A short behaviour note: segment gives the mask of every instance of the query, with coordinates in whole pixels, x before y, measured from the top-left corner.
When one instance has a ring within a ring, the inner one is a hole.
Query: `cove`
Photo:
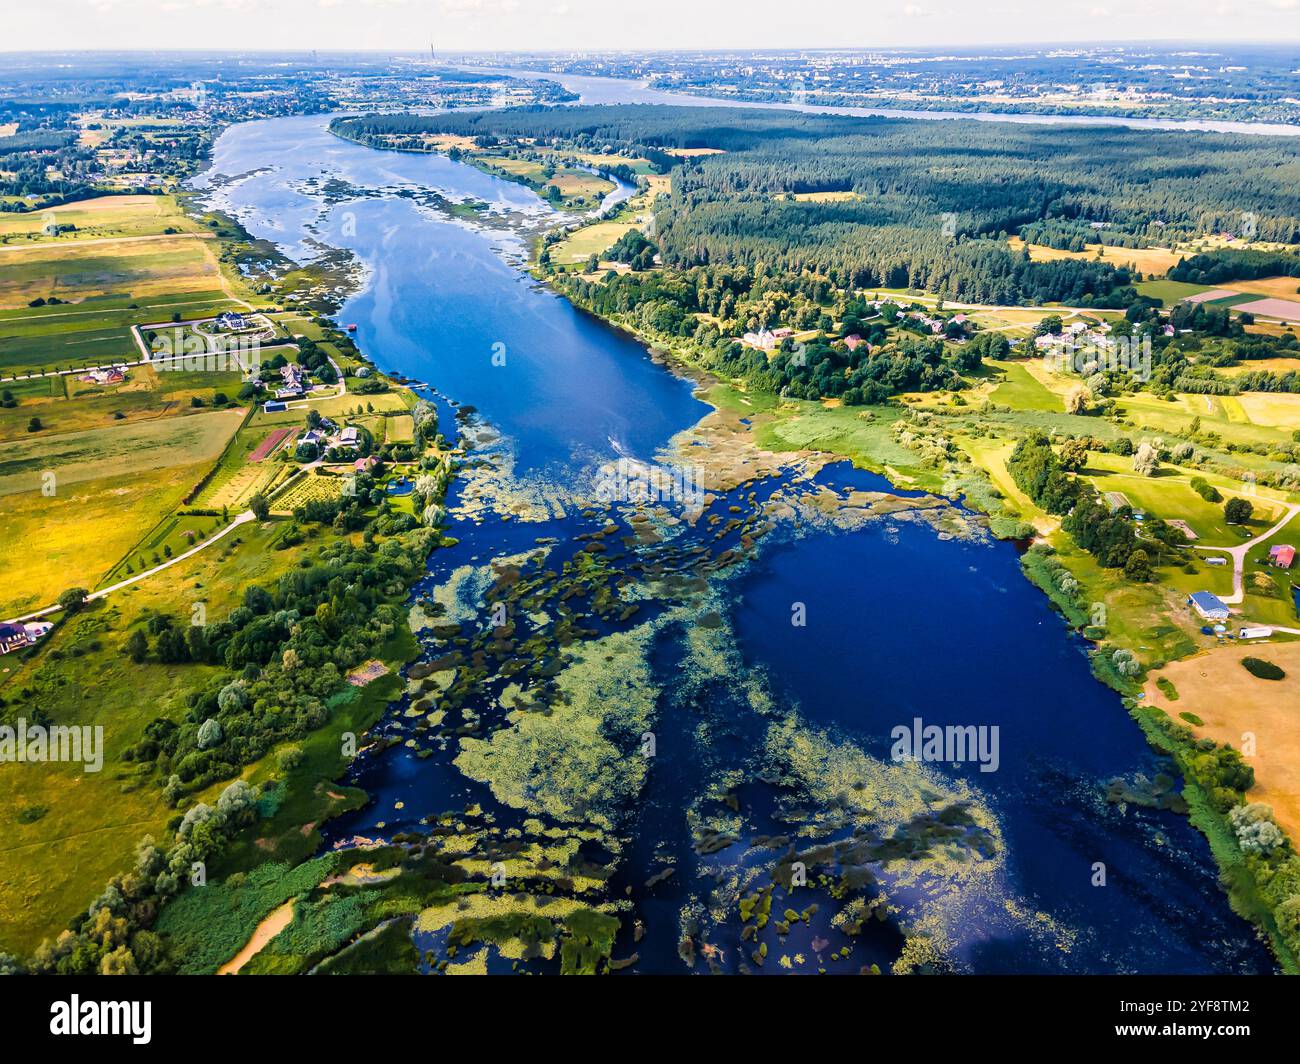
[[[1221,893],[1208,846],[1183,815],[1105,801],[1109,780],[1173,771],[1153,753],[1115,695],[1092,679],[1082,645],[1023,576],[1012,544],[941,537],[933,524],[901,514],[849,529],[801,518],[778,525],[743,564],[709,573],[709,633],[657,603],[645,612],[664,616],[646,656],[655,686],[657,752],[640,793],[623,812],[624,846],[608,888],[611,898],[632,897],[615,951],[632,972],[684,972],[682,939],[707,922],[720,883],[749,873],[769,858],[755,838],[789,823],[788,794],[763,780],[781,715],[847,749],[887,762],[892,727],[912,721],[997,726],[1002,743],[999,771],[982,775],[974,764],[930,765],[936,787],[959,787],[995,818],[1000,836],[996,866],[945,915],[945,959],[955,970],[981,972],[1266,972],[1275,968],[1267,951]],[[685,382],[651,360],[643,346],[538,286],[519,269],[528,227],[546,224],[550,209],[528,190],[438,156],[382,153],[328,135],[325,116],[309,116],[238,125],[222,134],[200,188],[250,230],[301,262],[334,247],[356,255],[361,284],[338,314],[378,366],[430,384],[452,429],[453,405],[474,407],[518,480],[556,502],[545,521],[502,520],[492,512],[452,520],[457,546],[435,552],[415,598],[438,593],[462,572],[534,550],[546,539],[554,562],[578,557],[589,534],[608,520],[620,527],[606,540],[609,557],[667,573],[694,552],[724,547],[727,515],[756,513],[775,497],[804,489],[785,473],[742,486],[712,501],[702,520],[659,544],[622,548],[635,531],[624,516],[591,518],[571,504],[598,467],[622,456],[648,462],[709,410]],[[415,831],[429,815],[473,805],[510,826],[526,817],[456,765],[456,742],[421,749],[406,745],[403,698],[375,731],[396,741],[358,760],[347,780],[371,793],[371,804],[324,826],[327,846]],[[791,928],[785,948],[808,971],[838,933],[826,904]],[[736,971],[748,949],[734,920],[709,925],[710,956],[685,958],[692,969]],[[852,966],[887,966],[900,948],[899,931],[883,921],[851,942]],[[467,224],[418,202],[422,189],[492,204],[493,224]],[[887,482],[840,463],[821,470],[816,483],[839,490],[891,491]],[[884,888],[899,906],[924,914],[930,882],[889,873]],[[706,637],[727,646],[729,671],[702,676],[691,669],[692,644]],[[738,838],[718,834],[715,848],[699,846],[699,821],[727,819],[730,802],[748,825]],[[448,502],[454,514],[467,489],[459,479]],[[805,607],[806,626],[790,623],[795,603]],[[1106,866],[1106,886],[1092,885],[1096,864]],[[754,710],[760,688],[773,708]]]

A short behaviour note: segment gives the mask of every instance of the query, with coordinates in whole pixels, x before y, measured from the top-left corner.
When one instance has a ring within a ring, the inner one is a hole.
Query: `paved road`
[[[91,593],[87,596],[87,601],[99,600],[116,591],[161,572],[191,557],[222,539],[237,527],[255,520],[255,515],[250,511],[246,511],[233,518],[231,522],[217,533],[196,546],[156,566],[107,587]],[[11,620],[4,623],[21,623],[31,621],[58,612],[62,607],[55,604]]]

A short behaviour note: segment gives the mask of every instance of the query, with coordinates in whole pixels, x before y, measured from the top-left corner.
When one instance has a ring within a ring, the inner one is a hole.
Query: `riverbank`
[[[730,432],[751,436],[751,445],[771,449],[772,460],[779,463],[781,451],[800,461],[820,452],[826,461],[845,460],[895,481],[905,477],[909,486],[934,491],[986,515],[994,532],[1009,540],[1025,536],[1022,512],[1004,508],[1004,497],[993,488],[989,470],[969,461],[965,474],[916,463],[916,455],[901,448],[886,428],[908,418],[912,413],[899,405],[848,411],[821,403],[783,401],[774,395],[751,395],[713,377],[689,347],[615,317],[607,323],[637,337],[671,369],[702,386],[701,398],[731,413]],[[1122,696],[1127,710],[1142,727],[1153,748],[1173,758],[1181,767],[1191,822],[1209,841],[1234,909],[1261,929],[1286,973],[1300,973],[1295,947],[1279,924],[1279,911],[1290,895],[1265,891],[1257,878],[1265,869],[1253,865],[1241,848],[1225,809],[1215,804],[1193,770],[1192,761],[1203,753],[1194,734],[1159,714],[1157,707],[1142,703],[1142,680],[1123,675],[1110,663],[1116,644],[1107,645],[1104,627],[1091,632],[1094,676]],[[1051,576],[1062,567],[1040,571],[1039,561],[1044,555],[1031,553],[1024,558],[1025,574],[1077,632],[1096,625],[1080,595],[1064,593]],[[575,295],[563,276],[538,273],[556,290],[571,300]],[[797,424],[810,418],[832,423],[810,433],[799,433]],[[795,439],[803,446],[794,451],[787,449]],[[971,476],[983,482],[972,485]]]
[[[251,173],[275,158],[278,175],[240,187],[232,205],[255,233],[286,217],[351,249],[366,266],[368,284],[342,310],[363,350],[382,352],[385,368],[437,385],[440,416],[474,452],[448,506],[456,547],[433,554],[416,625],[422,660],[378,704],[369,747],[319,801],[368,799],[320,825],[323,851],[290,827],[312,821],[305,807],[275,809],[229,856],[266,869],[264,838],[281,854],[322,853],[263,887],[265,905],[230,929],[219,965],[246,944],[259,918],[299,892],[294,921],[248,963],[247,971],[309,971],[327,955],[388,970],[418,970],[893,971],[1266,971],[1273,965],[1215,888],[1208,849],[1185,822],[1160,809],[1121,809],[1098,799],[1107,778],[1149,771],[1150,752],[1033,590],[1016,581],[1014,548],[991,542],[978,516],[829,460],[818,422],[804,463],[754,445],[755,422],[793,432],[780,404],[714,383],[705,406],[636,344],[503,263],[488,239],[390,192],[396,182],[494,201],[514,186],[436,157],[381,155],[332,138],[316,123],[293,119],[232,131],[217,152],[225,173]],[[1002,771],[892,761],[887,735],[918,703],[945,721],[1001,725]],[[665,498],[638,504],[614,482],[602,502],[586,478],[622,455],[628,472],[700,467],[703,507]],[[895,480],[937,476],[893,435],[896,419],[807,404],[896,448]],[[1118,862],[1153,894],[1096,893],[1071,872],[1082,853]],[[238,888],[225,862],[219,891],[187,892],[175,932],[201,928]],[[347,894],[326,887],[338,861],[377,863],[400,873]],[[1000,644],[984,613],[992,595],[1020,650],[1016,674],[990,674]],[[327,154],[356,199],[313,198],[314,161]],[[944,587],[946,638],[928,638],[935,620],[916,588]],[[1071,713],[1050,719],[1040,708],[1062,682],[1073,692]],[[376,937],[364,937],[399,912],[415,918]],[[810,870],[807,887],[790,881],[794,855]],[[466,906],[443,891],[454,877],[470,896]],[[807,626],[791,624],[792,600],[807,606]],[[1177,911],[1149,904],[1152,896],[1178,898]]]

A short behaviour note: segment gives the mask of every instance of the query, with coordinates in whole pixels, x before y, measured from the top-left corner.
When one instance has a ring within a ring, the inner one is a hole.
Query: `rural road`
[[[255,515],[250,511],[245,511],[233,518],[231,522],[216,534],[194,547],[158,565],[124,580],[89,594],[86,601],[94,601],[105,597],[111,593],[154,575],[191,557],[222,539],[234,529],[255,519]],[[25,615],[11,619],[4,623],[22,623],[37,619],[59,611],[62,607],[56,604]]]
[[[1273,526],[1260,535],[1235,547],[1196,546],[1196,550],[1226,553],[1232,557],[1234,565],[1233,581],[1234,587],[1233,594],[1221,600],[1228,605],[1240,605],[1244,599],[1244,563],[1249,550],[1282,529],[1300,510],[1300,504],[1282,503],[1287,509],[1285,516]]]
[[[10,254],[35,251],[66,250],[98,245],[167,241],[182,239],[213,240],[217,236],[213,233],[189,233],[179,232],[170,234],[158,234],[123,237],[111,237],[61,241],[37,241],[20,245],[0,245],[0,252]]]

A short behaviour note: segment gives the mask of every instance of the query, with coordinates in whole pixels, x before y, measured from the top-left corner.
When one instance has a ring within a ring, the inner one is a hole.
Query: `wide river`
[[[843,106],[786,102],[749,101],[659,89],[647,81],[531,70],[465,67],[466,70],[553,81],[579,95],[582,105],[636,103],[702,107],[716,106],[788,110],[865,117],[871,116],[925,120],[955,119],[1023,124],[1060,124],[1248,134],[1268,136],[1300,136],[1300,124],[1197,119],[1158,119],[1117,115],[1055,114],[938,110]]]
[[[642,786],[615,811],[618,856],[608,892],[627,909],[615,957],[635,957],[629,971],[739,970],[747,952],[727,889],[762,881],[755,869],[778,851],[760,835],[836,841],[838,854],[875,831],[901,840],[918,801],[934,811],[958,801],[981,827],[958,817],[951,847],[927,834],[928,857],[866,862],[899,917],[850,939],[831,920],[835,907],[810,872],[807,898],[821,906],[771,956],[763,971],[816,970],[830,951],[847,950],[839,971],[896,959],[904,930],[933,942],[936,967],[979,972],[1271,972],[1275,965],[1251,928],[1231,912],[1206,843],[1183,816],[1144,805],[1107,802],[1110,781],[1166,773],[1115,694],[1091,678],[1084,647],[1019,571],[1016,546],[977,534],[952,536],[972,515],[929,499],[899,499],[897,512],[858,520],[807,505],[810,495],[892,492],[886,481],[838,464],[807,477],[789,469],[759,474],[714,501],[694,526],[667,517],[658,535],[631,536],[608,560],[633,567],[642,585],[734,541],[728,529],[762,510],[772,529],[736,563],[691,572],[691,594],[598,627],[601,638],[636,626],[642,658],[610,655],[611,669],[646,672],[656,749]],[[441,157],[376,151],[332,138],[321,115],[238,124],[217,140],[212,168],[197,183],[215,202],[298,262],[335,248],[355,256],[359,284],[338,315],[378,366],[427,383],[448,437],[459,436],[484,463],[455,482],[449,531],[460,543],[433,553],[429,578],[416,590],[474,618],[492,561],[549,546],[551,568],[576,555],[609,519],[628,531],[628,508],[596,513],[584,502],[598,465],[620,459],[651,463],[711,410],[641,346],[539,286],[519,268],[526,234],[555,216],[530,190]],[[548,818],[526,804],[546,778],[498,791],[461,770],[456,736],[431,745],[411,732],[406,698],[377,729],[397,742],[357,763],[350,780],[374,796],[368,807],[326,826],[328,846],[415,830],[428,815],[473,805],[507,824]],[[996,772],[972,762],[911,764],[891,760],[891,730],[916,720],[999,729]],[[456,219],[444,204],[470,199],[491,205],[478,223]],[[490,730],[507,726],[500,705],[468,707]],[[692,938],[709,948],[682,961],[680,942]],[[445,653],[425,632],[426,658]]]

